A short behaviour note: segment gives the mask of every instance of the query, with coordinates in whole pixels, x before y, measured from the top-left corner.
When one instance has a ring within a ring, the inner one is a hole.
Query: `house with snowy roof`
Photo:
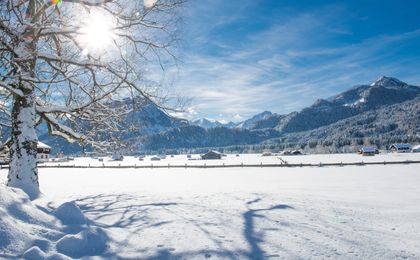
[[[374,147],[361,147],[359,150],[359,154],[363,155],[364,156],[372,156],[378,153],[378,149]]]
[[[216,151],[210,151],[205,154],[200,156],[204,160],[216,159],[220,159],[222,158],[222,154]]]
[[[419,153],[420,151],[420,144],[418,145],[417,145],[412,148],[412,152],[415,153]]]
[[[399,144],[392,144],[390,147],[390,149],[392,152],[403,153],[411,152],[411,148],[412,148],[410,144],[401,143]]]
[[[47,160],[50,158],[51,147],[48,145],[42,142],[38,141],[37,144],[37,158],[38,160],[42,160],[46,161]]]

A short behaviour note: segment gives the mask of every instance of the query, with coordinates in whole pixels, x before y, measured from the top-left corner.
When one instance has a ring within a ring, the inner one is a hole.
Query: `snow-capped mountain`
[[[327,99],[329,102],[346,106],[356,107],[373,108],[384,105],[402,102],[413,98],[420,93],[420,87],[409,85],[395,78],[383,76],[369,85],[359,85],[352,88],[351,89],[340,94]]]
[[[239,128],[245,129],[249,129],[253,128],[258,121],[264,120],[274,115],[273,114],[273,113],[269,111],[265,111],[263,112],[258,114],[249,119],[239,123],[236,127]]]
[[[235,123],[231,121],[227,123],[225,123],[218,121],[211,120],[204,118],[203,119],[193,120],[195,121],[190,121],[190,124],[202,127],[206,129],[218,127],[233,128],[238,126],[238,123]]]
[[[411,111],[418,108],[420,100],[420,87],[407,84],[394,78],[386,77],[381,77],[369,85],[358,85],[338,95],[325,99],[319,99],[312,105],[299,111],[284,115],[275,114],[266,111],[240,123],[233,130],[225,127],[205,129],[210,131],[202,131],[197,128],[186,127],[151,136],[152,139],[146,139],[144,148],[159,149],[164,149],[168,140],[171,140],[170,148],[174,149],[184,147],[213,147],[240,144],[256,144],[265,138],[269,139],[278,136],[282,136],[283,140],[289,140],[286,136],[302,136],[298,133],[304,133],[308,138],[313,137],[315,142],[320,138],[325,138],[329,132],[337,136],[341,133],[345,133],[344,129],[347,124],[352,124],[347,126],[353,132],[347,135],[352,137],[352,133],[362,132],[366,128],[372,129],[365,136],[380,134],[391,140],[396,135],[406,135],[420,130],[420,120],[419,111]],[[393,124],[388,126],[393,120],[399,122],[406,120],[411,122],[405,124],[412,127],[406,127]],[[341,130],[336,129],[327,127],[338,124]],[[300,143],[298,139],[289,139],[296,143]],[[329,129],[326,133],[319,129]],[[377,114],[376,120],[371,116]],[[377,127],[372,128],[373,121]],[[282,143],[278,139],[275,143]],[[390,119],[384,120],[388,115]],[[345,139],[346,135],[339,138]]]
[[[250,129],[255,128],[255,123],[256,125],[259,121],[264,120],[274,115],[271,111],[265,111],[263,112],[253,116],[252,118],[236,123],[232,122],[226,123],[218,122],[220,121],[209,120],[205,118],[192,121],[190,124],[202,127],[206,129],[217,127],[235,128],[244,129]]]
[[[189,125],[189,122],[186,120],[172,117],[153,104],[145,104],[140,100],[135,100],[135,103],[130,99],[123,100],[114,102],[124,102],[127,108],[130,112],[126,114],[124,119],[121,122],[121,130],[116,134],[124,141],[135,139],[168,131],[177,128]],[[82,148],[76,143],[69,144],[62,138],[50,136],[45,125],[41,124],[37,127],[39,140],[48,144],[52,147],[53,153],[63,152],[66,154],[71,154],[81,152]],[[89,129],[89,124],[85,126]]]
[[[226,127],[230,128],[233,123],[231,122],[230,122],[227,124],[222,123],[218,121],[215,121],[204,118],[196,120],[195,120],[189,123],[192,125],[194,125],[202,127],[206,129],[210,128],[219,127]]]
[[[420,96],[420,87],[406,84],[397,79],[383,76],[369,85],[358,85],[338,95],[325,99],[318,100],[311,106],[300,111],[275,127],[278,130],[284,132],[296,132],[309,130],[334,123],[340,120],[354,116],[364,112],[377,109],[383,106],[401,103],[415,98]]]
[[[356,126],[351,125],[352,132],[356,132],[370,126],[369,120],[365,120],[366,115],[377,114],[380,121],[376,123],[380,130],[373,130],[368,134],[375,135],[377,131],[381,131],[381,135],[388,134],[392,135],[396,134],[401,135],[407,134],[410,129],[398,126],[386,127],[383,119],[388,114],[397,121],[410,120],[410,126],[417,126],[416,131],[420,132],[420,120],[419,111],[410,111],[417,108],[420,101],[420,87],[407,84],[397,79],[388,77],[381,77],[371,84],[359,85],[330,98],[317,100],[314,104],[297,112],[281,115],[266,111],[256,115],[249,119],[239,123],[224,124],[220,122],[203,119],[191,122],[171,117],[155,106],[150,104],[136,108],[126,116],[123,125],[128,131],[122,135],[123,139],[134,145],[134,150],[146,150],[209,147],[256,144],[268,139],[282,136],[287,139],[287,135],[302,136],[296,133],[304,132],[305,136],[319,138],[328,134],[322,135],[321,129],[330,129],[328,127],[337,124],[342,128],[347,124],[352,124],[357,121]],[[50,138],[45,134],[41,134],[40,140],[51,145]],[[55,148],[64,150],[72,146],[66,146],[61,141]],[[398,108],[404,106],[404,110]],[[294,139],[297,143],[300,140]]]
[[[124,123],[126,127],[131,129],[127,137],[134,137],[155,134],[169,130],[175,128],[188,125],[189,124],[187,120],[180,119],[172,117],[167,114],[153,104],[148,104],[146,105],[142,105],[137,108],[129,107],[132,111],[126,117]]]

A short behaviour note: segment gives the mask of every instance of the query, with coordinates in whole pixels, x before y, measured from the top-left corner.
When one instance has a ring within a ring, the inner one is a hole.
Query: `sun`
[[[113,30],[115,28],[115,24],[111,15],[106,15],[102,13],[92,11],[86,18],[83,22],[79,32],[78,42],[82,46],[84,54],[99,54],[104,52],[109,49],[112,45],[115,37]]]

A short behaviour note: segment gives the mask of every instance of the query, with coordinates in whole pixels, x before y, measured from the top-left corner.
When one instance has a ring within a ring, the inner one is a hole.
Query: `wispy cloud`
[[[193,42],[184,58],[184,62],[179,71],[178,89],[184,94],[193,98],[192,105],[197,113],[192,116],[199,117],[218,118],[223,114],[224,119],[237,121],[241,118],[250,116],[264,110],[269,110],[279,113],[287,113],[309,105],[318,98],[325,98],[338,93],[356,84],[369,83],[382,74],[399,77],[412,83],[418,83],[420,79],[415,65],[420,66],[420,61],[414,57],[399,54],[405,43],[420,42],[420,29],[401,33],[374,35],[350,41],[340,41],[341,37],[350,37],[354,34],[350,29],[340,23],[341,18],[346,15],[347,10],[341,6],[334,5],[295,14],[287,15],[278,22],[272,22],[267,26],[248,32],[239,32],[240,36],[231,36],[223,26],[236,25],[228,27],[233,30],[242,30],[239,25],[243,23],[244,15],[241,11],[229,16],[223,16],[206,27],[215,11],[210,8],[203,18],[202,25],[193,25],[198,42]],[[203,4],[200,8],[206,8]]]

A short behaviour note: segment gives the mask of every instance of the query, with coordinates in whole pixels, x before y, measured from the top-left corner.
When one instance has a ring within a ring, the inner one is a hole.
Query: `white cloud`
[[[238,114],[237,114],[233,116],[233,119],[236,121],[240,121],[244,120],[244,118]]]

